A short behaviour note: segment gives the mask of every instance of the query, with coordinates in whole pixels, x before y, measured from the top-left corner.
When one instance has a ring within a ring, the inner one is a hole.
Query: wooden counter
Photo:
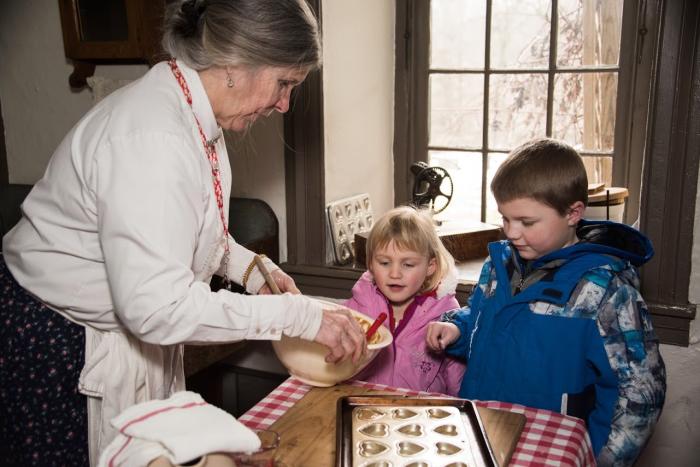
[[[290,377],[249,410],[237,419],[252,430],[277,429],[281,435],[281,446],[276,456],[285,467],[334,466],[334,450],[336,402],[340,397],[347,395],[373,395],[386,394],[410,397],[442,397],[438,394],[432,394],[360,381],[351,381],[344,385],[331,388],[314,388]],[[526,421],[511,457],[510,465],[520,467],[548,465],[595,465],[595,458],[585,424],[583,420],[547,410],[498,401],[475,401],[480,413],[493,449],[499,458],[506,459],[510,450],[510,439],[506,432],[516,430],[522,421],[504,417],[491,417],[492,413],[481,409],[485,408],[517,414],[525,417]]]
[[[288,466],[331,466],[335,464],[336,406],[339,398],[350,395],[379,394],[397,394],[390,391],[371,390],[366,388],[347,385],[340,385],[328,388],[313,388],[298,402],[291,408],[269,428],[280,433],[281,443],[275,458],[282,459]],[[489,441],[500,465],[505,465],[512,453],[525,423],[525,417],[520,414],[481,407],[477,407],[488,435]]]

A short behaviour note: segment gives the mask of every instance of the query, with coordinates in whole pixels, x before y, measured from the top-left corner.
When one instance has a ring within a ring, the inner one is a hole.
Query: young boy
[[[444,314],[441,321],[430,324],[426,337],[428,346],[469,360],[458,396],[469,399],[498,400],[557,411],[580,417],[586,421],[595,454],[600,465],[631,465],[651,434],[663,406],[666,387],[665,370],[648,310],[640,294],[637,269],[654,255],[650,241],[636,230],[623,224],[606,221],[593,222],[582,219],[587,200],[587,177],[581,158],[573,148],[556,140],[538,139],[516,148],[498,170],[491,184],[502,218],[506,240],[489,244],[489,257],[466,307]]]

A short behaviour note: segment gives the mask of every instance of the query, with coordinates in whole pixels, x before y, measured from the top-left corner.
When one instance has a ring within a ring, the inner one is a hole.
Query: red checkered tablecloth
[[[535,409],[519,405],[494,401],[476,401],[477,405],[524,414],[527,420],[510,462],[511,466],[583,466],[596,465],[589,437],[583,421],[579,419],[546,410]],[[242,423],[254,430],[266,429],[281,417],[285,412],[306,395],[312,387],[291,377],[238,419]],[[347,384],[369,389],[394,392],[411,396],[426,395],[439,395],[353,380]]]

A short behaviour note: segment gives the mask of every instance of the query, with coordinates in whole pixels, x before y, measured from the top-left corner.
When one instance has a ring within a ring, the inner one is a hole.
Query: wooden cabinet
[[[96,64],[109,63],[145,63],[152,64],[163,58],[160,45],[161,31],[166,0],[59,0],[65,55],[74,62],[74,70],[68,79],[72,88],[80,88],[86,85],[85,79],[93,74]]]

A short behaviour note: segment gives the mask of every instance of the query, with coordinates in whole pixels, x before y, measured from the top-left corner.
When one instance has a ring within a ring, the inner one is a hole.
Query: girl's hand
[[[454,323],[440,322],[432,322],[429,323],[426,335],[426,343],[431,350],[439,352],[443,351],[449,345],[454,342],[460,337],[461,333],[458,327]]]
[[[314,340],[315,341],[328,347],[330,351],[325,360],[330,363],[340,363],[352,355],[352,360],[355,364],[362,358],[366,351],[366,341],[364,333],[360,326],[347,309],[338,309],[334,310],[323,310],[323,315],[320,329]]]
[[[282,293],[288,292],[294,294],[301,294],[300,290],[296,286],[294,280],[283,271],[280,269],[276,269],[270,273],[273,279]],[[266,283],[259,289],[258,294],[273,294],[270,288]]]

